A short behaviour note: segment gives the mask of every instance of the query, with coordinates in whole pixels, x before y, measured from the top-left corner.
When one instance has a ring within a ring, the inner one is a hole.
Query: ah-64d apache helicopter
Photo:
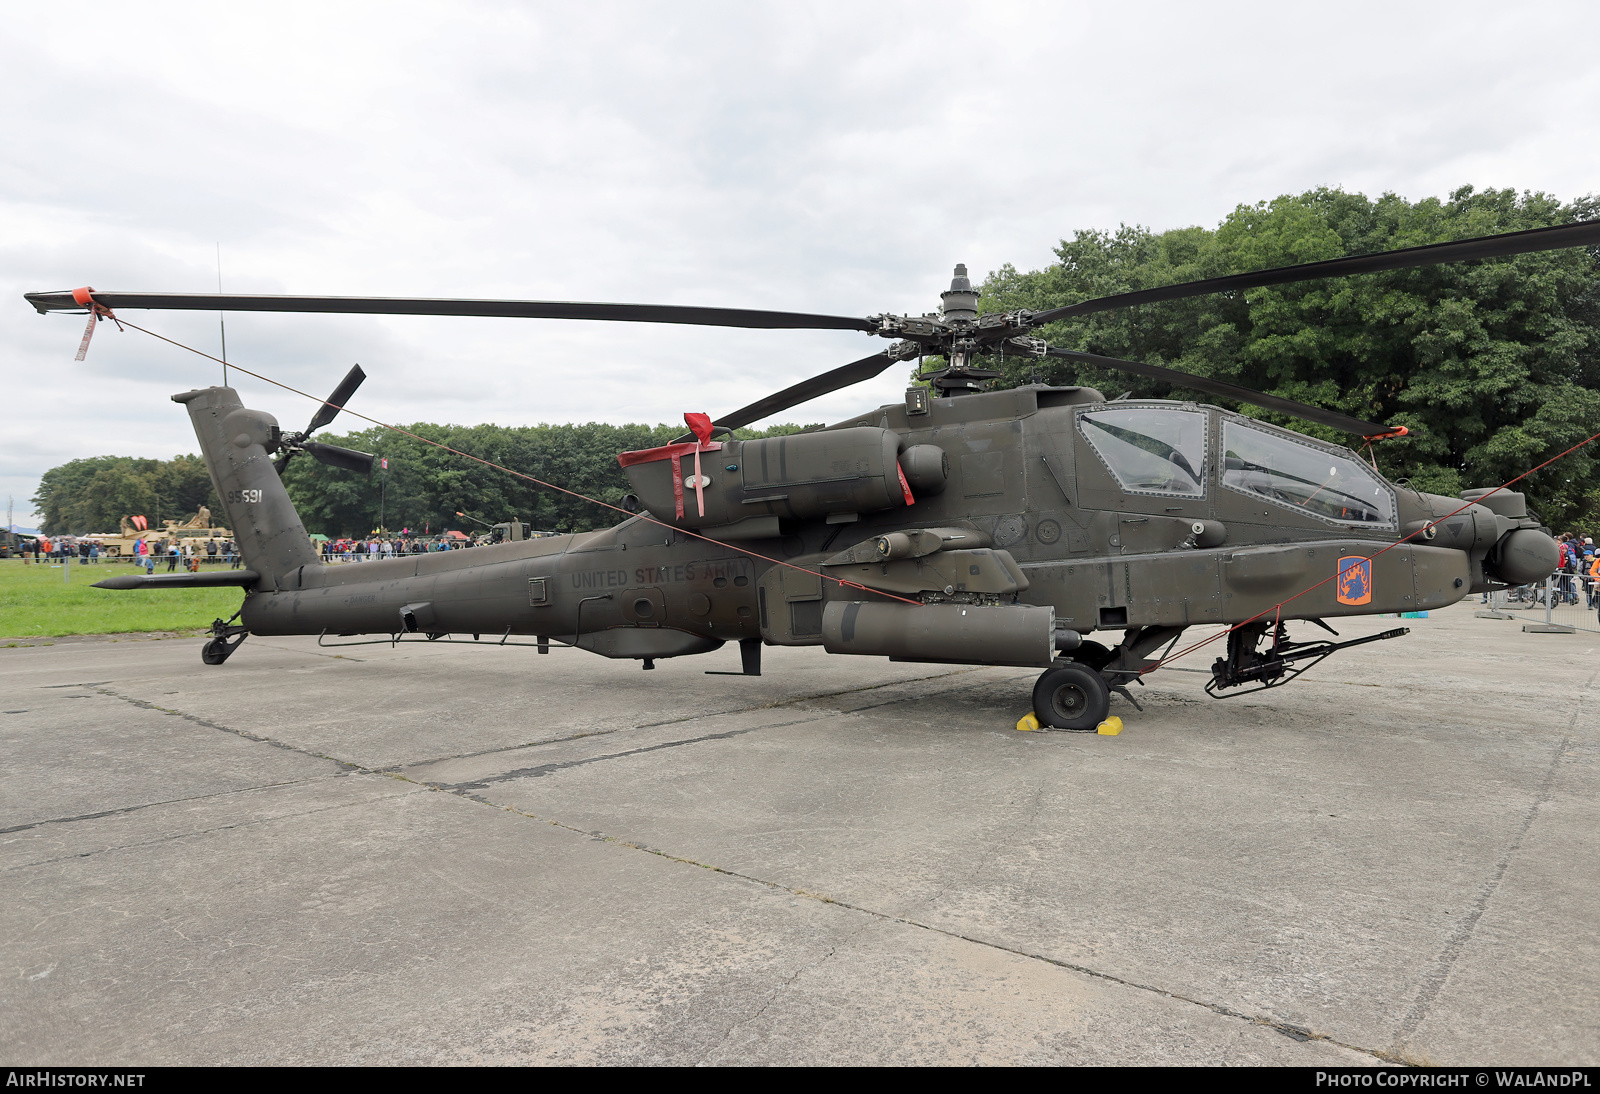
[[[103,580],[110,589],[242,585],[241,624],[217,622],[203,660],[221,665],[247,634],[343,636],[535,636],[542,654],[553,640],[611,657],[644,661],[709,652],[737,640],[745,675],[759,675],[761,646],[822,645],[829,653],[883,656],[902,661],[1041,667],[1033,704],[1042,725],[1091,730],[1107,715],[1110,695],[1160,663],[1150,655],[1196,624],[1235,624],[1207,690],[1276,686],[1340,648],[1406,633],[1402,628],[1351,642],[1289,641],[1283,621],[1399,612],[1439,608],[1486,589],[1537,581],[1556,568],[1557,546],[1515,492],[1481,489],[1446,498],[1390,483],[1351,451],[1212,406],[1171,400],[1108,400],[1093,388],[1036,385],[988,392],[981,357],[1000,354],[1063,358],[1134,373],[1374,439],[1404,431],[1162,367],[1054,348],[1028,331],[1074,315],[1201,294],[1600,243],[1600,223],[1583,223],[1242,274],[1107,297],[1040,312],[977,314],[978,295],[959,266],[938,314],[862,318],[699,307],[512,301],[75,292],[28,294],[39,312],[128,308],[533,317],[765,328],[858,330],[897,341],[887,349],[715,418],[669,446],[619,455],[640,512],[609,529],[347,566],[323,565],[279,477],[297,451],[353,471],[370,471],[372,456],[309,440],[342,409],[364,376],[354,368],[301,433],[283,433],[272,414],[244,407],[232,387],[211,387],[172,396],[187,408],[248,570]],[[731,431],[926,355],[942,355],[948,364],[904,398],[821,430],[762,440],[736,440]],[[1108,645],[1087,637],[1099,630],[1117,635]]]

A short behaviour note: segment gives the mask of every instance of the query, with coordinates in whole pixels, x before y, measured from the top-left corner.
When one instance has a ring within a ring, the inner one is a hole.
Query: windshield
[[[1358,460],[1232,420],[1223,421],[1224,486],[1330,520],[1352,524],[1393,524],[1395,508],[1391,489]]]
[[[1126,409],[1088,411],[1079,416],[1079,426],[1088,441],[1124,489],[1135,492],[1201,496],[1205,489],[1205,416],[1202,412],[1168,408],[1134,407]]]

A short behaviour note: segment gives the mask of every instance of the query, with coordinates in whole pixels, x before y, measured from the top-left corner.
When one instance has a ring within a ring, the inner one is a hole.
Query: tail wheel
[[[204,644],[201,651],[203,664],[214,666],[223,664],[239,646],[248,634],[247,628],[240,626],[233,626],[218,618],[213,625],[213,637]]]
[[[1109,714],[1110,693],[1107,683],[1099,673],[1085,665],[1074,662],[1064,662],[1045,671],[1038,680],[1033,690],[1033,706],[1035,715],[1041,724],[1055,728],[1073,730],[1094,730]]]

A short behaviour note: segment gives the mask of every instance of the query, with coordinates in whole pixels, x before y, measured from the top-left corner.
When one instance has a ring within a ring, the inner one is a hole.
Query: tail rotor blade
[[[300,446],[320,462],[335,467],[363,474],[370,474],[375,460],[374,455],[333,445],[307,441]]]
[[[328,398],[318,410],[305,432],[309,435],[323,428],[333,420],[366,378],[364,371],[356,363]]]
[[[281,478],[289,461],[294,454],[295,449],[287,449],[273,463],[274,469]]]

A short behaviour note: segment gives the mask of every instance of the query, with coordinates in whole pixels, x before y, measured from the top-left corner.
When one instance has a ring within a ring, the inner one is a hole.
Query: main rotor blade
[[[1034,326],[1073,316],[1137,305],[1237,290],[1485,258],[1499,257],[1579,246],[1600,245],[1600,220],[1449,242],[1218,277],[1180,284],[1119,294],[1035,313],[1030,320]]]
[[[135,309],[505,317],[592,320],[774,329],[831,329],[876,332],[879,327],[867,319],[778,311],[682,306],[573,302],[414,298],[106,292],[94,290],[93,300],[113,310]],[[27,293],[24,298],[39,312],[84,310],[70,291]]]
[[[364,474],[370,474],[376,457],[371,454],[323,443],[308,441],[302,443],[301,447],[320,462],[336,467]]]
[[[884,351],[808,379],[732,412],[715,418],[715,426],[732,429],[739,428],[834,391],[874,378],[893,363],[893,359]]]
[[[1175,386],[1235,400],[1368,438],[1394,433],[1396,428],[1365,421],[1337,412],[1270,395],[1230,383],[1144,363],[1049,347],[1047,356],[1077,361],[1124,372],[1128,372],[1168,382]]]
[[[364,371],[356,363],[316,413],[305,431],[307,435],[314,433],[326,426],[333,420],[366,378]]]

